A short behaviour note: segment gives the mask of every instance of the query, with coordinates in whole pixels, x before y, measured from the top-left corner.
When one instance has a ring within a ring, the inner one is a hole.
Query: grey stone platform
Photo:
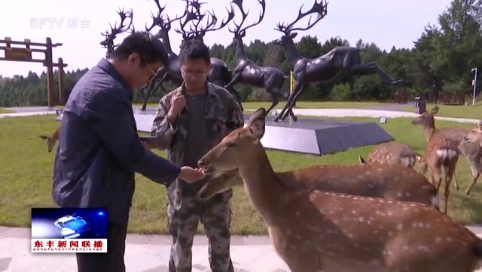
[[[306,118],[299,118],[296,123],[290,119],[284,121],[274,122],[274,116],[267,116],[265,134],[261,141],[264,147],[268,149],[278,150],[315,155],[320,155],[334,153],[358,147],[392,141],[395,139],[376,123],[372,122],[364,122],[344,121],[320,119]],[[141,132],[151,132],[154,117],[156,110],[151,108],[142,111],[138,108],[134,108],[134,113],[138,130]],[[62,115],[59,115],[55,120],[61,120]],[[245,121],[249,120],[249,115],[245,115]]]

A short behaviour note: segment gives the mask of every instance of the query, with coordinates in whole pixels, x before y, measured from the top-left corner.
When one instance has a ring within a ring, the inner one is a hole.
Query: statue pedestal
[[[320,155],[334,153],[358,147],[392,141],[395,139],[376,123],[357,122],[304,118],[299,117],[297,122],[293,122],[289,117],[284,121],[274,122],[275,116],[267,116],[265,132],[261,142],[265,148],[313,155]],[[249,120],[250,115],[245,115],[245,121]]]
[[[264,136],[260,141],[266,149],[270,149],[314,155],[321,155],[339,152],[358,147],[392,141],[395,139],[376,123],[342,121],[322,119],[300,118],[294,123],[289,117],[285,121],[273,122],[274,117],[269,115],[266,119],[266,127]],[[134,114],[139,132],[151,132],[156,108],[147,108],[145,112],[134,108]],[[246,123],[249,119],[250,115],[245,115]],[[56,120],[61,120],[61,114]]]

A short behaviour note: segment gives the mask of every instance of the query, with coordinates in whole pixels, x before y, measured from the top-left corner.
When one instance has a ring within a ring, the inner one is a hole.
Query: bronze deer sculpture
[[[239,25],[234,22],[235,27],[233,30],[229,29],[229,30],[234,36],[232,43],[228,46],[236,47],[236,56],[237,64],[233,74],[233,79],[224,88],[229,89],[239,83],[242,83],[259,88],[265,88],[272,98],[272,104],[267,110],[268,114],[279,102],[279,98],[288,98],[288,92],[282,88],[288,77],[280,70],[274,67],[260,67],[247,57],[244,47],[243,39],[246,34],[246,30],[260,24],[263,19],[265,14],[266,4],[265,0],[257,0],[262,7],[262,11],[257,22],[244,27],[242,26],[249,14],[243,10],[243,0],[233,0],[233,2],[239,9],[242,15],[242,19]],[[290,111],[291,118],[296,119],[292,111]]]
[[[400,79],[396,79],[390,76],[380,68],[375,62],[367,63],[361,63],[360,49],[355,47],[340,46],[336,47],[327,53],[315,59],[309,59],[301,56],[298,51],[293,40],[297,35],[296,31],[305,31],[311,29],[313,26],[327,15],[327,4],[323,0],[319,3],[315,2],[313,7],[306,12],[302,12],[302,6],[300,9],[297,17],[294,21],[287,25],[278,22],[276,30],[282,32],[283,36],[272,43],[283,46],[286,58],[294,77],[296,81],[293,92],[289,96],[288,101],[281,112],[274,120],[285,120],[289,112],[293,107],[295,103],[307,88],[313,83],[325,82],[334,78],[343,72],[353,76],[360,76],[372,74],[378,74],[383,81],[392,84],[397,84],[403,81]],[[294,26],[297,22],[310,14],[317,14],[317,18],[313,22],[309,22],[307,27],[303,28],[295,28]]]
[[[155,36],[163,42],[168,57],[166,65],[158,71],[152,82],[147,88],[147,92],[141,109],[143,112],[146,108],[147,102],[153,91],[160,87],[162,92],[167,93],[162,83],[169,80],[176,85],[180,85],[183,81],[180,70],[180,62],[177,54],[173,52],[170,41],[169,34],[173,22],[183,19],[188,13],[188,6],[181,16],[177,16],[173,19],[170,19],[168,15],[164,13],[166,6],[167,5],[161,6],[158,0],[154,0],[158,10],[157,15],[151,14],[152,19],[153,21],[150,27],[145,26],[146,31],[150,31],[157,25],[160,29]]]
[[[180,21],[180,28],[174,30],[178,33],[181,34],[183,38],[183,42],[189,40],[198,40],[203,42],[205,33],[219,30],[227,26],[230,21],[232,21],[235,15],[231,5],[231,11],[227,9],[228,13],[228,17],[222,21],[219,27],[216,26],[218,20],[214,13],[214,12],[201,13],[201,4],[198,0],[188,1],[192,9],[189,12],[184,21]],[[224,87],[232,80],[232,72],[226,62],[218,58],[212,57],[211,60],[211,68],[208,75],[208,81],[219,86]],[[227,88],[227,89],[235,98],[242,110],[241,98],[238,92],[233,87]],[[208,18],[205,26],[201,26],[202,21],[205,17]],[[189,30],[187,30],[187,25],[190,21],[192,24]],[[183,44],[182,42],[180,46],[182,48]]]
[[[198,165],[208,173],[237,169],[242,177],[245,189],[253,205],[264,220],[277,253],[285,262],[292,272],[400,272],[404,271],[421,272],[472,272],[482,266],[482,240],[462,225],[451,218],[424,204],[354,196],[315,190],[300,189],[280,181],[280,177],[275,173],[260,140],[264,136],[266,110],[260,109],[252,115],[245,128],[240,128],[230,133],[215,147],[199,160]]]

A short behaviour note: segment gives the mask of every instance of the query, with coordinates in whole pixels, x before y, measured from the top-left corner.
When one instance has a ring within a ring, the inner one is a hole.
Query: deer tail
[[[457,148],[445,146],[446,147],[441,147],[437,149],[436,154],[438,158],[442,161],[442,165],[444,166],[448,166],[451,161],[458,157],[459,153],[459,151]]]

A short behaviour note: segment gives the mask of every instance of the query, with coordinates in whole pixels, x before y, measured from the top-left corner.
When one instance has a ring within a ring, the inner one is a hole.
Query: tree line
[[[311,85],[304,94],[301,100],[389,100],[395,92],[405,92],[412,95],[423,95],[429,92],[461,93],[470,95],[472,91],[471,85],[474,74],[470,71],[482,63],[482,28],[482,0],[454,0],[438,17],[437,23],[425,26],[420,36],[413,44],[413,48],[393,48],[388,51],[382,50],[374,43],[359,40],[353,45],[341,37],[334,37],[322,42],[316,36],[304,35],[296,45],[301,55],[308,58],[315,58],[328,52],[336,46],[352,46],[362,49],[361,54],[362,62],[375,62],[390,75],[404,79],[402,84],[395,86],[384,84],[377,75],[354,77],[343,74],[328,82]],[[0,77],[0,107],[23,106],[43,106],[47,104],[46,75],[29,72],[27,76],[15,76],[11,78]],[[289,76],[290,72],[284,56],[284,48],[259,40],[245,44],[246,55],[259,66],[274,66],[279,68]],[[210,49],[212,56],[222,59],[234,70],[236,63],[235,48],[215,43]],[[243,100],[263,100],[269,98],[264,91],[240,84],[235,87],[240,93]],[[65,86],[68,94],[77,81],[88,69],[65,72]],[[157,102],[163,94],[159,90],[155,90],[155,94],[151,97],[150,102]],[[134,102],[142,102],[141,96],[138,92],[134,98]],[[170,90],[176,86],[164,84]],[[58,88],[55,93],[58,102]],[[288,79],[285,88],[289,88]]]

